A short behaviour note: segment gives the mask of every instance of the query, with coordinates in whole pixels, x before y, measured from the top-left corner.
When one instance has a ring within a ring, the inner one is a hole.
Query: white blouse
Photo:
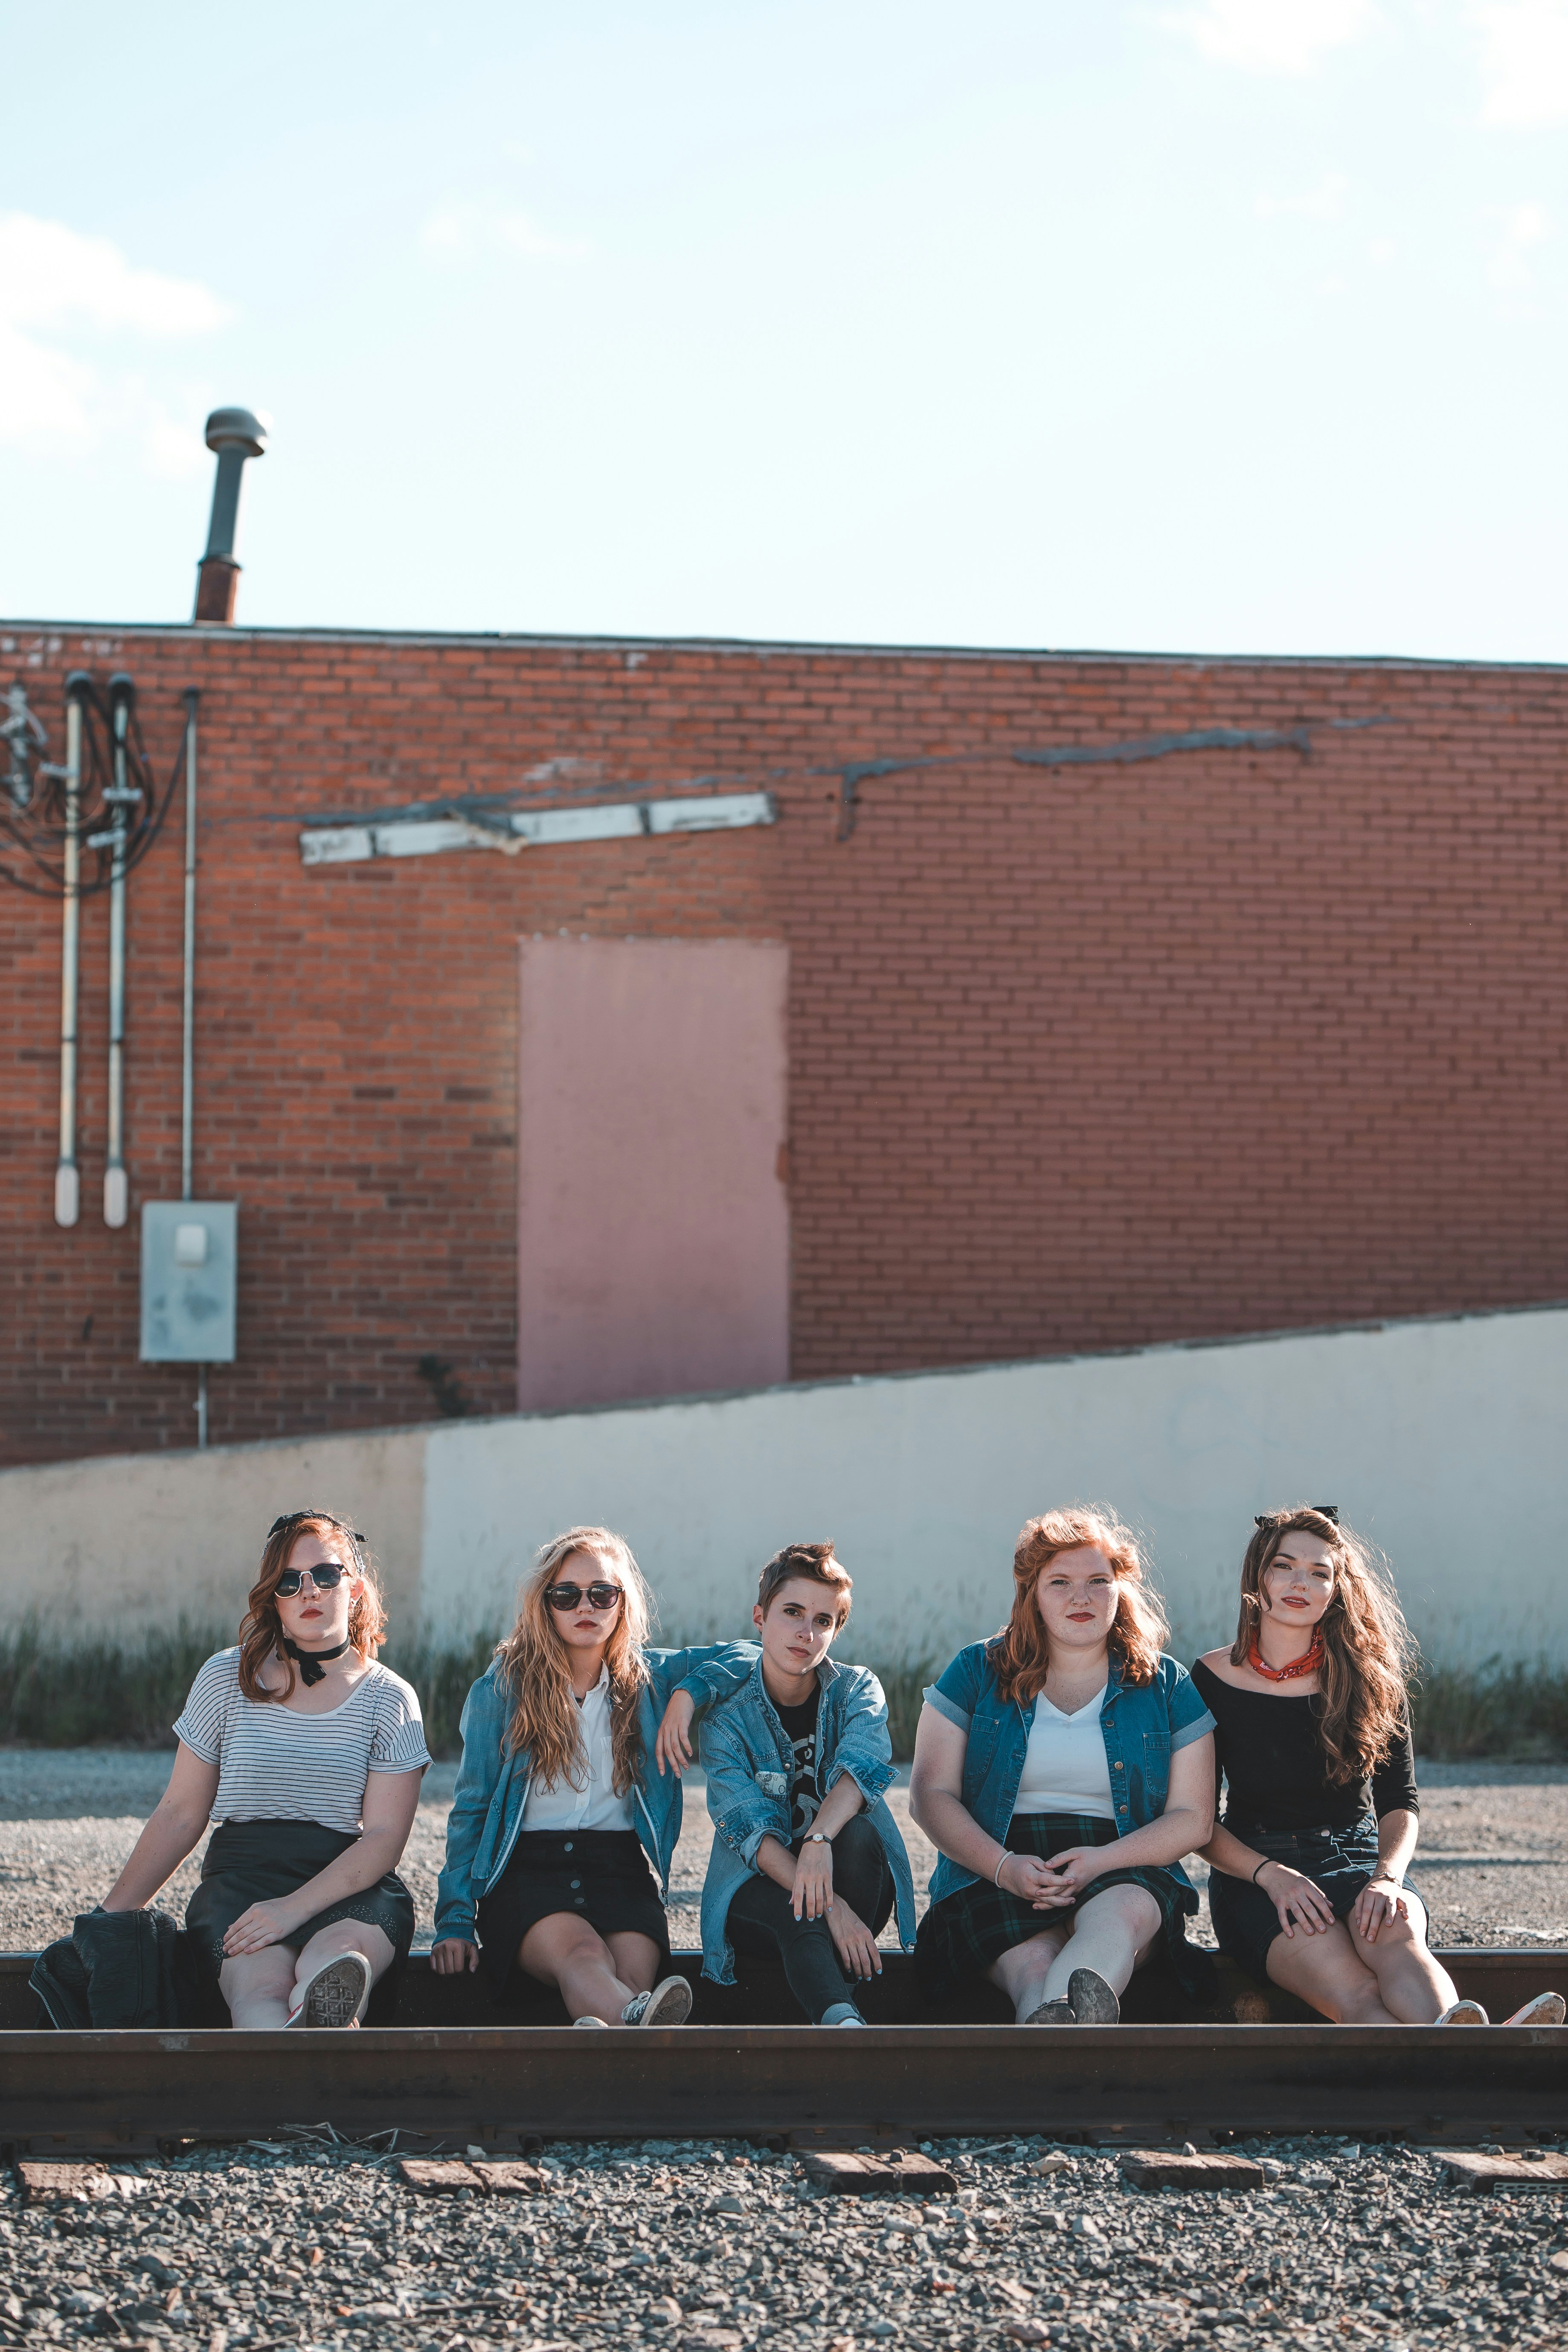
[[[571,1778],[547,1790],[531,1779],[521,1826],[523,1832],[541,1831],[618,1832],[634,1828],[632,1792],[617,1793],[614,1786],[611,1685],[606,1664],[597,1682],[579,1704],[579,1759]]]
[[[1055,1706],[1042,1692],[1037,1696],[1014,1814],[1077,1814],[1115,1822],[1108,1760],[1100,1717],[1105,1693],[1103,1688],[1079,1709],[1068,1715]]]

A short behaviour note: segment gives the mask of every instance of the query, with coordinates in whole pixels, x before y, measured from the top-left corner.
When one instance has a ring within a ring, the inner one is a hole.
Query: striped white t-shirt
[[[430,1764],[417,1696],[409,1684],[374,1662],[343,1701],[329,1713],[305,1715],[277,1703],[252,1702],[239,1690],[237,1646],[215,1654],[201,1667],[174,1729],[177,1738],[203,1761],[219,1766],[219,1779],[210,1814],[214,1822],[274,1820],[310,1822],[351,1835],[361,1831],[363,1801],[369,1772],[406,1772]]]

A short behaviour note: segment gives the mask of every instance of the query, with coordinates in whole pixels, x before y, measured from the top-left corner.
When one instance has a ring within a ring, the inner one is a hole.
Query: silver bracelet
[[[998,1862],[994,1878],[994,1885],[999,1886],[1001,1870],[1010,1854],[1010,1850],[1004,1849]]]

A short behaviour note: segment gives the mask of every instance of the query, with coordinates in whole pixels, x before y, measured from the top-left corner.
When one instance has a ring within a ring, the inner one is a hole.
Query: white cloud
[[[1483,37],[1484,122],[1501,127],[1541,125],[1568,118],[1568,0],[1489,0],[1470,12]]]
[[[1342,215],[1345,198],[1351,184],[1345,174],[1330,172],[1314,188],[1294,196],[1279,197],[1267,194],[1261,194],[1254,201],[1257,217],[1295,216],[1323,220],[1338,219]]]
[[[44,449],[89,444],[128,406],[144,435],[150,395],[108,375],[100,363],[61,345],[85,327],[100,337],[128,334],[154,341],[206,334],[225,323],[233,312],[202,284],[133,268],[109,240],[83,236],[61,224],[18,213],[0,214],[0,439]]]
[[[1371,26],[1373,0],[1200,0],[1200,4],[1168,16],[1164,20],[1190,38],[1203,53],[1215,61],[1264,74],[1300,74],[1310,70],[1323,54],[1358,39]]]
[[[1505,294],[1521,295],[1530,291],[1535,280],[1531,257],[1533,249],[1551,234],[1551,221],[1543,206],[1531,199],[1517,205],[1503,218],[1501,235],[1493,251],[1489,272],[1493,285]]]
[[[544,230],[526,213],[499,205],[453,199],[439,204],[422,226],[417,241],[419,251],[433,257],[469,261],[489,255],[510,255],[531,259],[570,259],[581,257],[587,248],[580,240],[563,239]]]

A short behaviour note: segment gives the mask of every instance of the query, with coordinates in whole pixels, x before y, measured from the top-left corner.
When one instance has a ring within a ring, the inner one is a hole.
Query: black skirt
[[[1077,1905],[1041,1912],[1002,1887],[979,1880],[955,1891],[927,1910],[917,1929],[915,1969],[922,1996],[934,2003],[948,1999],[967,1980],[984,1973],[1005,1952],[1052,1926],[1070,1924],[1078,1910],[1110,1885],[1135,1884],[1152,1895],[1161,1909],[1166,1955],[1184,1990],[1194,1999],[1208,1995],[1212,1962],[1185,1940],[1185,1917],[1197,1907],[1197,1895],[1163,1868],[1145,1864],[1106,1870],[1089,1885]],[[1070,1847],[1110,1845],[1118,1840],[1114,1824],[1095,1817],[1015,1814],[1005,1837],[1007,1849],[1046,1858]]]
[[[544,1917],[563,1914],[584,1920],[602,1936],[626,1932],[641,1933],[658,1945],[662,1963],[668,1963],[668,1921],[640,1839],[632,1832],[538,1832],[520,1833],[502,1876],[477,1903],[477,1920],[484,1971],[498,1993],[516,1963],[521,1944],[530,1929]]]
[[[264,1820],[223,1822],[211,1837],[203,1864],[201,1881],[187,1907],[186,1925],[206,1966],[216,1973],[224,1961],[223,1937],[229,1926],[254,1904],[289,1896],[358,1842],[357,1834],[344,1833],[311,1822]],[[375,1885],[326,1907],[279,1941],[297,1954],[321,1928],[345,1919],[380,1927],[394,1947],[396,1968],[407,1958],[416,1927],[415,1906],[408,1889],[395,1873],[388,1873]]]
[[[1370,1814],[1352,1825],[1279,1830],[1263,1823],[1228,1821],[1222,1824],[1252,1850],[1284,1864],[1313,1881],[1328,1900],[1337,1921],[1346,1920],[1377,1868],[1379,1839],[1376,1819]],[[1272,1942],[1283,1933],[1274,1902],[1260,1885],[1211,1868],[1208,1894],[1212,1924],[1220,1950],[1262,1986],[1268,1984],[1268,1958]],[[1404,1891],[1420,1902],[1417,1889],[1406,1880]]]

